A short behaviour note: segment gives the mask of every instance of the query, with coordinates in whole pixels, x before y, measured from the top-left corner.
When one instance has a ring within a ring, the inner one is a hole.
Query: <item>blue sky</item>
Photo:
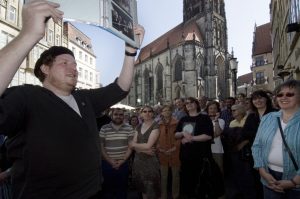
[[[255,22],[258,26],[270,22],[269,7],[270,0],[226,0],[225,5],[227,21],[228,35],[228,49],[230,53],[233,46],[233,48],[235,57],[237,57],[239,63],[238,68],[238,76],[250,72],[250,66],[252,62],[251,57],[253,35]],[[143,44],[143,47],[177,25],[182,22],[183,0],[138,0],[138,15],[139,23],[144,26],[146,32]],[[110,83],[118,76],[121,69],[124,57],[124,41],[115,36],[110,33],[99,28],[82,24],[75,24],[79,29],[92,39],[93,48],[97,58],[97,68],[100,73],[100,81],[104,86]]]

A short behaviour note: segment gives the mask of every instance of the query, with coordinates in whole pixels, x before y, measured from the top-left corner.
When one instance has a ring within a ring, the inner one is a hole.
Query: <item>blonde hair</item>
[[[241,114],[246,115],[247,110],[246,110],[245,106],[240,104],[235,104],[237,105],[234,105],[230,108],[233,110],[238,110]]]

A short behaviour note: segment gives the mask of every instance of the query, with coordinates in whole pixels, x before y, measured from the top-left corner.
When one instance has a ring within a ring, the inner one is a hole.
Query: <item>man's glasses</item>
[[[141,112],[146,113],[152,113],[154,111],[150,110],[144,110]]]
[[[295,93],[291,93],[287,92],[289,93],[279,93],[275,96],[279,98],[286,96],[284,97],[292,97],[296,94]]]

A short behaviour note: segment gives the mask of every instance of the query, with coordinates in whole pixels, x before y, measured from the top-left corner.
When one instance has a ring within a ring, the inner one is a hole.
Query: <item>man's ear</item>
[[[46,66],[44,63],[41,67],[41,71],[45,74],[49,74],[49,66]]]

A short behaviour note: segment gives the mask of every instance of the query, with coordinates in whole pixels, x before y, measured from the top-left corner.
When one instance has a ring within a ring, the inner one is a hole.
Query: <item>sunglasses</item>
[[[141,112],[145,113],[152,113],[154,111],[150,110],[145,110]]]
[[[279,93],[275,96],[279,98],[286,96],[284,97],[292,97],[296,94],[294,93],[288,93],[290,92],[283,94],[285,93]]]

